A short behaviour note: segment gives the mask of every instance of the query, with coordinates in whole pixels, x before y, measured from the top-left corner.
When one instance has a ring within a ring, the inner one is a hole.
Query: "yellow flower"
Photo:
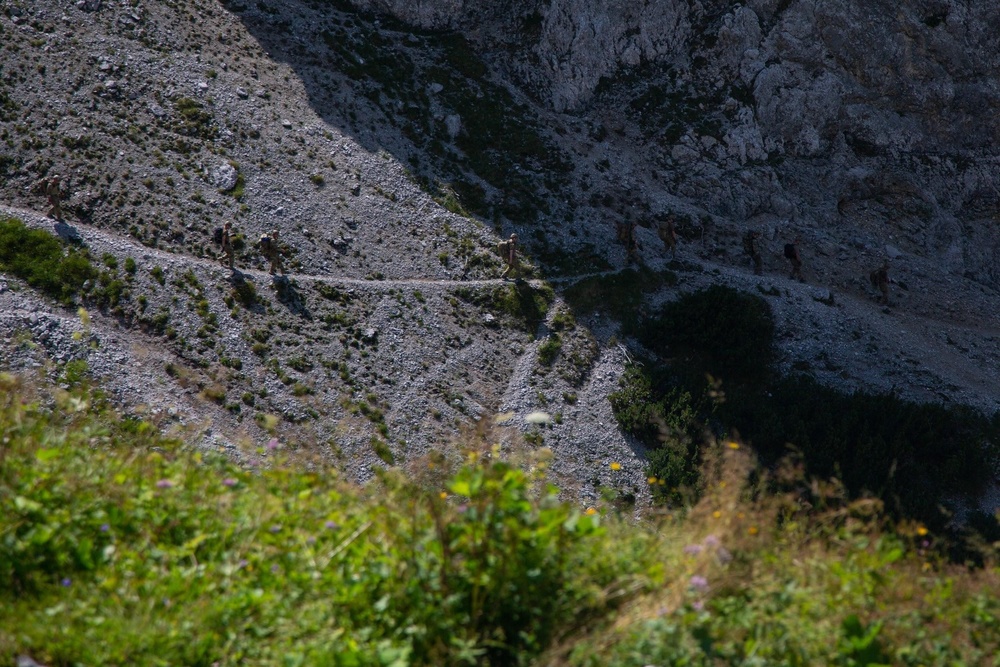
[[[713,512],[712,516],[717,519],[721,517],[722,515],[721,511],[717,510]]]
[[[439,496],[441,499],[445,499],[449,496],[448,495],[445,491],[441,491],[439,495]]]
[[[617,462],[613,462],[611,463],[610,464],[610,469],[616,471],[621,469],[621,464]]]
[[[916,528],[917,535],[922,536],[926,536],[928,533],[928,529],[922,525],[921,525]]]
[[[597,510],[593,507],[588,507],[585,512],[586,516],[591,516],[597,513]]]
[[[647,483],[651,485],[655,485],[656,484],[658,480],[655,476],[652,476],[647,479]]]
[[[748,533],[751,535],[757,535],[759,531],[757,527],[755,526],[750,526],[748,529]]]
[[[734,450],[738,450],[740,447],[739,443],[738,443],[734,441],[730,441],[727,445],[730,449]]]

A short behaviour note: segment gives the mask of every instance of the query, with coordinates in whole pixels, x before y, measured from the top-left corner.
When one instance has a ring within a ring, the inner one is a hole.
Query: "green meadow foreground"
[[[252,455],[260,464],[251,470],[161,434],[148,422],[115,416],[95,393],[42,389],[0,374],[0,665],[13,665],[22,654],[46,665],[622,665],[1000,665],[1000,576],[991,545],[982,545],[984,566],[972,568],[945,562],[941,540],[919,523],[889,523],[876,500],[847,501],[837,482],[809,479],[791,463],[762,475],[751,452],[733,441],[708,446],[699,502],[638,521],[619,514],[614,503],[585,509],[564,504],[545,480],[545,452],[508,453],[490,445],[489,437],[470,437],[465,454],[411,462],[364,487],[353,486],[296,451],[295,444],[275,441]]]

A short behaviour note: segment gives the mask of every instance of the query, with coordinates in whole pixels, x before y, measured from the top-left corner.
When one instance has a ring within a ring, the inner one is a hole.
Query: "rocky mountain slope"
[[[552,471],[586,503],[605,485],[641,500],[646,497],[641,450],[618,432],[607,400],[631,351],[603,310],[566,299],[565,288],[625,269],[625,250],[614,242],[613,221],[638,221],[648,309],[685,291],[720,282],[766,295],[779,323],[781,364],[842,388],[893,391],[905,397],[1000,409],[995,223],[998,204],[995,162],[998,11],[972,2],[717,2],[599,3],[588,0],[394,3],[390,0],[257,2],[0,0],[0,197],[3,213],[80,240],[105,273],[82,299],[90,324],[8,277],[0,285],[3,366],[65,378],[67,363],[80,359],[123,407],[193,429],[252,465],[269,455],[265,443],[276,436],[365,480],[377,465],[414,462],[430,451],[448,451],[459,433],[485,423],[489,442],[552,449]],[[527,243],[535,274],[524,283],[500,282],[496,241],[514,231]],[[65,225],[46,219],[37,179],[57,171],[68,178]],[[280,228],[288,276],[271,279],[253,241],[269,229]],[[216,261],[211,230],[228,219],[238,232],[237,273]],[[879,307],[866,274],[886,257],[892,261],[893,307]],[[766,276],[753,276],[739,240],[749,227],[764,232]],[[801,235],[807,284],[786,280],[781,247]],[[675,213],[682,240],[676,260],[662,253],[654,226]],[[526,420],[535,411],[550,414],[548,425]]]

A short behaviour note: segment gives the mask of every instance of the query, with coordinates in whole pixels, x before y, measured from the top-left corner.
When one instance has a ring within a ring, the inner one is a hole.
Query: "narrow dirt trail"
[[[158,257],[172,264],[194,264],[223,273],[229,270],[217,260],[176,253],[144,245],[129,237],[117,235],[89,225],[60,223],[37,212],[0,204],[0,213],[20,220],[29,226],[59,234],[58,226],[63,225],[61,237],[67,233],[80,239],[84,246],[102,245],[108,248],[120,248],[123,244],[131,247],[137,255]],[[282,273],[277,278],[281,278],[324,283],[334,285],[344,285],[370,287],[384,286],[399,287],[438,287],[444,289],[456,287],[482,287],[496,285],[515,284],[512,280],[502,279],[446,280],[416,277],[396,278],[362,278],[296,273]],[[236,276],[243,275],[266,280],[277,277],[259,269],[237,267],[233,272]],[[543,282],[538,280],[525,281],[537,288]]]

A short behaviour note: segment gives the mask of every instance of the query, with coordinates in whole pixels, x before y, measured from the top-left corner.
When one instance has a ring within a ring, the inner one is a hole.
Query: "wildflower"
[[[62,579],[60,583],[64,587],[68,587],[70,586],[72,582],[70,578],[67,577]]]
[[[439,496],[443,501],[443,499],[447,499],[448,495],[447,492],[443,491],[442,490],[439,494]]]
[[[722,515],[721,511],[717,510],[713,512],[712,516],[717,519],[721,517]]]
[[[309,536],[306,540],[307,545],[312,545],[316,543],[316,538],[313,536]]]
[[[651,485],[655,485],[656,484],[658,480],[655,476],[652,476],[647,479],[647,483]]]
[[[727,443],[727,447],[732,450],[738,450],[740,447],[739,443],[738,443],[734,441],[729,441],[731,442]]]
[[[270,569],[270,570],[273,574],[277,574],[280,570],[280,569],[279,565],[275,564],[273,564]]]
[[[232,487],[236,485],[237,484],[237,480],[233,478],[225,478],[222,482],[223,485],[228,487]]]
[[[732,561],[733,558],[731,553],[724,547],[720,547],[717,552],[716,555],[720,563],[724,565]]]
[[[275,524],[270,527],[269,530],[272,534],[280,532],[282,528],[280,524]]]
[[[108,532],[110,528],[109,524],[105,523],[100,526],[100,531],[103,532]]]
[[[719,538],[716,535],[712,534],[706,537],[703,542],[707,548],[714,548],[719,546],[720,542]]]
[[[701,545],[694,544],[690,545],[684,546],[683,553],[687,555],[695,555],[699,554],[702,550]]]
[[[695,590],[701,592],[705,591],[708,587],[708,583],[707,579],[703,576],[699,575],[694,575],[690,578],[689,583],[690,587]]]
[[[591,516],[597,513],[597,510],[593,507],[588,507],[585,512],[586,516]]]
[[[156,487],[164,489],[171,488],[175,485],[171,480],[167,479],[162,479],[156,482]]]
[[[335,521],[331,520],[327,520],[324,525],[326,529],[332,530],[336,529],[340,526]]]
[[[692,605],[692,606],[695,610],[700,612],[704,610],[704,601],[700,599],[695,601]]]
[[[759,531],[757,527],[755,526],[750,526],[748,529],[748,533],[751,535],[757,535]]]
[[[611,462],[609,466],[611,470],[616,471],[621,469],[621,464],[618,462]]]
[[[925,536],[928,534],[928,530],[925,526],[921,525],[916,528],[917,535],[921,536]]]
[[[273,438],[268,441],[267,446],[267,450],[273,451],[277,449],[279,445],[277,438]]]

